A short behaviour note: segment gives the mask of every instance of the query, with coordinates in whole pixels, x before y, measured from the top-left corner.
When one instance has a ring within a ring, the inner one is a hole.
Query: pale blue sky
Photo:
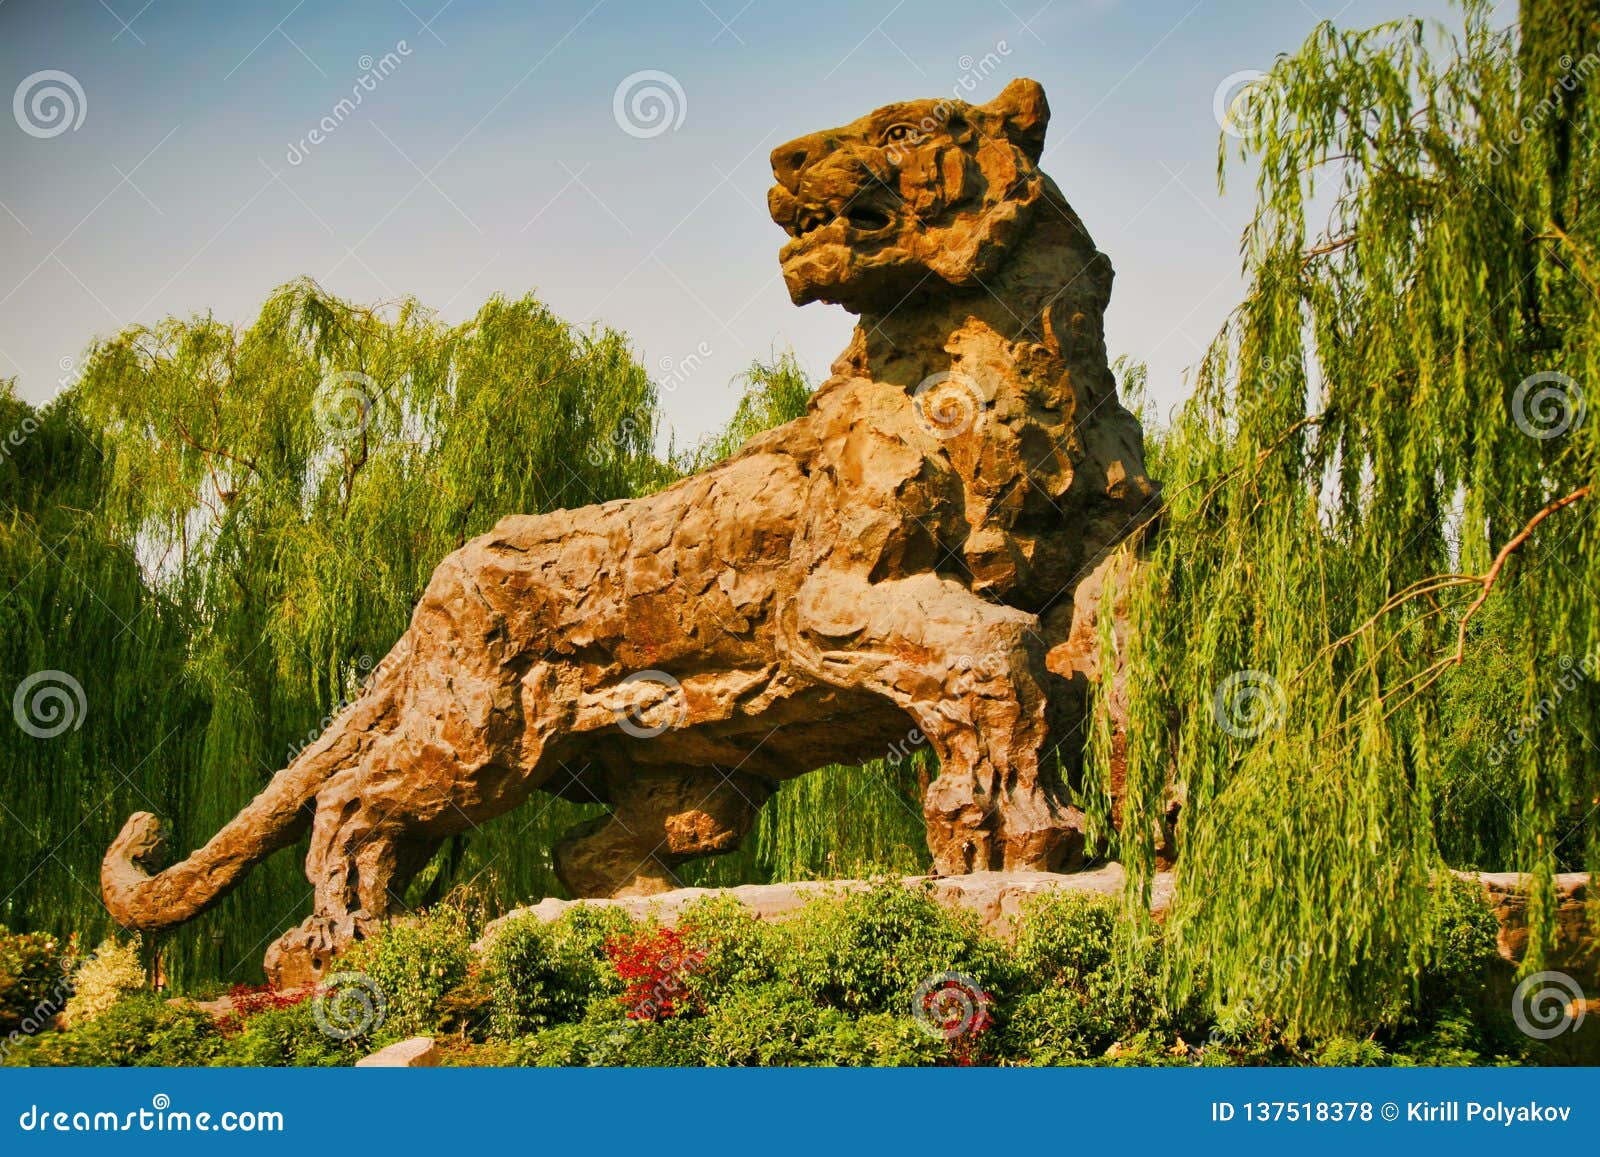
[[[619,327],[669,389],[663,407],[681,441],[720,425],[736,401],[728,379],[756,356],[790,343],[818,380],[846,340],[853,319],[832,305],[791,306],[776,273],[781,234],[764,212],[769,150],[789,137],[846,121],[891,100],[950,94],[966,76],[975,100],[989,99],[1014,74],[1041,80],[1054,110],[1045,163],[1118,269],[1108,326],[1110,350],[1146,359],[1162,406],[1183,397],[1185,373],[1240,294],[1238,240],[1249,206],[1247,179],[1216,195],[1214,92],[1228,75],[1269,66],[1325,16],[1355,27],[1410,13],[1456,19],[1443,0],[971,0],[961,4],[912,0],[580,0],[522,4],[452,0],[211,1],[147,0],[0,0],[0,92],[22,96],[21,112],[0,121],[0,377],[15,375],[30,401],[49,398],[91,337],[177,313],[250,321],[269,289],[302,273],[362,302],[413,294],[454,321],[470,315],[490,293],[535,291],[564,317]],[[653,136],[630,135],[613,115],[618,84],[643,69],[667,73],[682,91],[673,126]],[[48,69],[69,74],[83,92],[81,124],[65,129],[28,105]],[[394,63],[351,111],[336,108],[387,53]],[[318,144],[307,137],[325,116],[337,124]]]

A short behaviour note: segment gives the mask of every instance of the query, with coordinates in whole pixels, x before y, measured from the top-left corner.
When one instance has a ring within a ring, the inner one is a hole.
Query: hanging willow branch
[[[1325,23],[1257,85],[1237,118],[1239,158],[1255,169],[1258,205],[1244,243],[1249,293],[1202,361],[1195,393],[1159,445],[1168,511],[1130,602],[1126,812],[1119,849],[1136,896],[1150,887],[1156,830],[1172,797],[1181,798],[1177,898],[1167,925],[1178,992],[1202,991],[1218,1005],[1240,1000],[1294,1032],[1366,1029],[1434,954],[1435,883],[1443,866],[1525,870],[1533,875],[1534,969],[1553,932],[1549,883],[1555,871],[1600,867],[1600,757],[1582,732],[1600,710],[1596,684],[1571,675],[1577,657],[1600,653],[1600,540],[1594,518],[1558,518],[1600,483],[1600,424],[1584,417],[1600,381],[1600,309],[1586,255],[1600,250],[1600,215],[1583,211],[1600,192],[1599,1],[1524,0],[1517,28],[1494,29],[1488,5],[1469,0],[1456,27],[1406,20],[1352,33]],[[1325,183],[1335,191],[1326,231],[1315,235],[1305,219]],[[1259,978],[1293,955],[1289,982],[1264,989]],[[1093,728],[1102,775],[1110,765],[1109,726]]]

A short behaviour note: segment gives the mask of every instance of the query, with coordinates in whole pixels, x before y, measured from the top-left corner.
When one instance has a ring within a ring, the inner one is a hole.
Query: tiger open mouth
[[[804,238],[842,219],[850,228],[863,233],[872,233],[888,228],[892,223],[891,215],[871,205],[852,205],[839,212],[823,208],[807,210],[800,215],[789,231],[792,237],[799,239]]]

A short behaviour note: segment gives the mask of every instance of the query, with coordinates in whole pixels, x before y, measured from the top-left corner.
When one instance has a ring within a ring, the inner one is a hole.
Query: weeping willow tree
[[[149,588],[135,559],[94,515],[104,484],[104,462],[96,439],[64,401],[38,412],[15,396],[13,383],[0,381],[0,680],[6,712],[0,732],[0,923],[13,929],[80,933],[92,942],[109,930],[98,896],[98,855],[85,847],[116,828],[119,812],[180,793],[183,770],[198,757],[198,735],[190,722],[206,709],[181,678],[189,625],[182,608]]]
[[[396,640],[438,559],[505,514],[605,501],[656,486],[671,473],[654,456],[656,390],[617,333],[574,330],[532,299],[491,301],[467,324],[449,328],[410,300],[382,310],[353,307],[302,281],[274,293],[256,322],[243,332],[206,316],[128,330],[93,347],[80,381],[42,416],[7,397],[16,421],[38,427],[10,459],[3,549],[6,687],[22,687],[38,671],[62,671],[78,684],[57,702],[82,714],[81,728],[47,740],[7,737],[4,794],[13,807],[0,840],[9,924],[98,933],[105,924],[97,896],[97,859],[125,813],[140,808],[171,818],[177,846],[200,845],[330,720]],[[293,854],[264,864],[233,897],[162,946],[169,977],[177,984],[218,971],[251,974],[263,944],[303,913],[310,892]],[[417,895],[472,876],[506,898],[542,894],[555,886],[547,852],[555,836],[586,814],[556,800],[449,845],[419,883]]]
[[[1221,1006],[1243,1002],[1295,1030],[1348,1029],[1368,1022],[1433,953],[1435,885],[1451,854],[1533,875],[1534,948],[1525,967],[1537,970],[1552,931],[1552,874],[1566,867],[1600,867],[1600,693],[1600,565],[1595,516],[1600,434],[1584,403],[1600,382],[1600,220],[1595,213],[1600,4],[1527,0],[1518,27],[1495,29],[1488,5],[1471,0],[1454,27],[1405,20],[1354,33],[1323,24],[1233,108],[1238,158],[1255,165],[1259,205],[1242,247],[1249,293],[1201,362],[1196,389],[1163,441],[1169,512],[1133,591],[1127,804],[1121,851],[1141,892],[1154,872],[1154,833],[1170,790],[1183,798],[1177,903],[1168,921],[1179,990],[1204,987]],[[1471,831],[1451,822],[1461,800],[1471,802]]]

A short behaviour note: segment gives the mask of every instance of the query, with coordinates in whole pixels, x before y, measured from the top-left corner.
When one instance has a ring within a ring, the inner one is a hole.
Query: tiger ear
[[[1027,78],[1017,78],[1010,82],[1002,92],[991,101],[980,107],[999,125],[1005,136],[1032,161],[1037,162],[1041,155],[1050,113],[1044,90],[1038,82]]]

